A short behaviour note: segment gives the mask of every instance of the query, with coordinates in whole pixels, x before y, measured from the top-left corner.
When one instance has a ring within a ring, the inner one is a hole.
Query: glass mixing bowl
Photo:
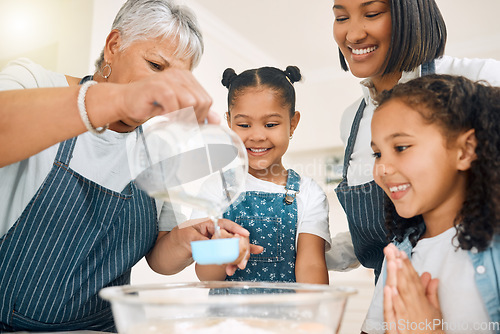
[[[330,334],[338,332],[344,312],[348,296],[356,293],[356,289],[321,285],[290,283],[242,282],[221,282],[172,283],[159,285],[148,285],[109,287],[101,290],[100,296],[111,303],[115,321],[119,333],[132,334],[150,334],[154,333],[183,334],[211,333],[222,334],[229,333],[250,334],[293,334]]]

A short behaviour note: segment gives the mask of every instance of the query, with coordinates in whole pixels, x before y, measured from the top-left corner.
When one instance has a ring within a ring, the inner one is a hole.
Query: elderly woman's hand
[[[154,116],[164,114],[188,107],[193,107],[195,111],[198,122],[202,123],[205,119],[213,123],[218,121],[218,117],[210,113],[210,108],[212,104],[212,99],[196,79],[190,71],[176,68],[170,68],[162,72],[152,75],[144,79],[122,86],[121,94],[118,97],[121,103],[120,113],[120,119],[129,125],[133,125],[137,126]]]

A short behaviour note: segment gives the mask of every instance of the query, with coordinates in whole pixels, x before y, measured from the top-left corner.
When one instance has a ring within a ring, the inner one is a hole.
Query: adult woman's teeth
[[[372,46],[374,47],[371,47],[363,49],[351,49],[353,54],[357,55],[361,55],[369,53],[375,51],[377,48],[377,46]]]

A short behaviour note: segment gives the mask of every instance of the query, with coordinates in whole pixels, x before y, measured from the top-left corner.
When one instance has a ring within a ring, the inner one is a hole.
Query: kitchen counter
[[[83,330],[79,330],[78,331],[74,331],[54,332],[36,332],[36,334],[111,334],[108,332],[93,331]],[[30,334],[35,332],[28,332],[24,331],[22,332],[15,332],[12,334]]]

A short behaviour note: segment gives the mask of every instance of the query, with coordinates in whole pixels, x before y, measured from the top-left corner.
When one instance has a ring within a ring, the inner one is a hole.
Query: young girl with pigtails
[[[245,269],[239,269],[231,276],[227,276],[225,266],[196,264],[196,272],[200,280],[260,281],[274,282],[329,283],[328,274],[325,260],[325,250],[330,249],[330,240],[327,197],[319,185],[310,178],[301,176],[292,169],[285,169],[282,159],[300,119],[300,113],[295,110],[295,90],[293,84],[301,79],[300,69],[294,66],[288,66],[285,71],[272,67],[264,67],[245,71],[238,75],[230,67],[223,72],[222,84],[228,89],[228,104],[227,119],[228,125],[241,139],[247,150],[249,165],[249,172],[247,176],[245,197],[239,204],[230,207],[222,216],[239,224],[250,232],[250,244],[263,246],[263,253],[251,255]]]

